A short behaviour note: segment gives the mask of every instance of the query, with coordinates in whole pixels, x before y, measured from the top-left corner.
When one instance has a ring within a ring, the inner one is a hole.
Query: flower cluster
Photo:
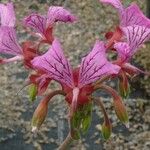
[[[26,27],[33,30],[37,39],[36,43],[33,41],[26,41],[21,44],[18,42],[16,32],[15,25],[16,19],[13,5],[11,2],[6,4],[0,4],[0,15],[1,19],[0,34],[0,54],[8,54],[12,56],[10,59],[2,58],[0,60],[0,64],[5,64],[10,62],[19,60],[23,61],[25,68],[36,73],[29,75],[28,83],[30,90],[29,92],[31,100],[34,101],[37,95],[43,95],[44,98],[42,99],[34,113],[32,121],[32,131],[39,129],[46,117],[48,109],[48,104],[53,96],[60,94],[64,96],[69,108],[68,117],[70,128],[69,136],[73,139],[79,139],[81,134],[86,133],[91,123],[91,116],[93,105],[94,104],[98,105],[101,109],[104,115],[104,122],[102,126],[102,135],[106,140],[111,136],[112,125],[108,115],[102,102],[99,98],[94,97],[93,92],[102,89],[112,95],[113,99],[113,105],[118,119],[127,126],[129,122],[127,112],[122,100],[124,98],[128,97],[130,89],[128,79],[140,73],[146,73],[130,64],[130,61],[132,57],[137,51],[142,44],[150,39],[150,20],[146,18],[139,8],[135,3],[126,8],[121,4],[120,0],[100,0],[101,3],[112,5],[118,11],[120,22],[113,32],[107,32],[105,41],[96,40],[92,50],[83,58],[78,68],[72,68],[64,54],[59,39],[53,35],[54,27],[57,22],[74,23],[77,19],[75,16],[63,7],[53,6],[49,7],[47,15],[41,15],[37,13],[33,13],[23,19],[22,24]],[[61,85],[61,89],[53,91],[44,96],[47,89],[53,79]],[[105,83],[105,81],[109,80],[117,77],[119,86],[119,93]],[[49,44],[50,48],[43,55],[39,50],[40,45],[44,43]],[[114,52],[117,56],[117,60],[108,60],[107,56],[110,51]]]

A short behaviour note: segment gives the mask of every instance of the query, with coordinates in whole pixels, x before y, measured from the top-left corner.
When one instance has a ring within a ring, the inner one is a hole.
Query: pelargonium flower
[[[145,16],[144,15],[138,6],[134,3],[132,3],[129,7],[125,8],[123,6],[120,1],[121,0],[100,0],[100,2],[106,3],[111,5],[116,8],[119,14],[120,19],[120,23],[115,32],[109,32],[105,35],[108,40],[106,47],[107,49],[112,48],[116,50],[118,54],[118,58],[114,63],[114,64],[118,64],[121,68],[121,70],[119,74],[119,89],[120,93],[123,97],[127,98],[128,95],[130,90],[129,91],[129,86],[127,74],[132,76],[136,75],[140,73],[145,73],[150,74],[148,73],[143,71],[134,66],[129,63],[133,55],[135,54],[142,44],[150,39],[150,20]]]
[[[118,65],[113,64],[106,59],[106,50],[104,42],[97,40],[91,52],[87,56],[83,58],[81,64],[79,68],[72,69],[68,61],[65,57],[62,50],[60,43],[58,39],[54,39],[51,47],[46,53],[41,56],[36,57],[32,60],[32,64],[36,69],[41,70],[46,73],[48,77],[58,82],[62,85],[62,90],[66,98],[66,100],[70,107],[70,115],[72,136],[76,139],[78,136],[74,136],[75,130],[73,129],[77,127],[73,126],[79,124],[87,117],[90,117],[90,112],[86,111],[91,111],[92,93],[96,90],[100,88],[104,88],[106,87],[100,86],[95,86],[97,85],[96,81],[100,79],[109,75],[114,75],[119,73],[120,69]],[[34,114],[33,121],[33,130],[40,127],[46,115],[47,111],[42,111],[43,108],[47,109],[47,104],[49,100],[44,100],[39,104]],[[124,106],[122,105],[120,97],[116,96],[117,94],[113,91],[109,90],[109,88],[106,88],[112,95],[117,103],[115,107],[118,111],[120,106]],[[111,130],[110,127],[111,127],[110,122],[105,111],[105,121],[106,121],[104,125],[105,129]],[[81,113],[80,118],[76,119],[76,113]],[[121,112],[123,115],[125,109],[123,109],[123,113]],[[52,93],[49,95],[51,96],[54,94]],[[77,124],[73,123],[79,121]],[[126,123],[127,119],[125,122]]]
[[[125,8],[124,7],[121,3],[120,0],[100,0],[100,2],[101,2],[112,5],[114,7],[118,10],[119,15],[120,19],[120,24],[117,28],[116,32],[108,34],[106,35],[109,39],[108,43],[107,44],[107,48],[109,48],[112,46],[117,50],[121,63],[127,63],[136,52],[142,44],[150,39],[150,19],[149,19],[145,16],[144,15],[138,6],[134,3],[132,3],[129,7]]]
[[[46,42],[51,43],[53,41],[53,37],[52,32],[54,24],[59,21],[61,22],[65,22],[65,23],[69,22],[73,23],[72,22],[76,21],[76,17],[73,15],[67,10],[62,7],[56,6],[51,6],[48,11],[47,14],[48,15],[42,15],[35,13],[34,13],[30,15],[25,18],[24,17],[23,24],[27,27],[29,27],[35,30],[36,33],[42,37],[42,40]]]
[[[79,69],[72,70],[72,69],[69,63],[65,57],[62,51],[59,41],[55,39],[52,44],[52,46],[44,55],[36,57],[32,60],[32,63],[34,67],[42,70],[46,72],[49,76],[51,78],[61,83],[63,87],[67,94],[67,101],[75,107],[79,104],[87,103],[88,99],[86,96],[86,88],[91,88],[91,92],[93,91],[92,87],[91,83],[92,83],[104,76],[112,74],[116,74],[119,72],[120,68],[119,66],[111,64],[111,63],[107,61],[105,54],[105,50],[104,43],[102,42],[97,41],[92,51],[84,58],[83,59],[81,65]],[[84,98],[83,99],[80,97],[84,96]]]
[[[5,26],[14,27],[15,25],[16,17],[15,16],[14,7],[12,2],[8,3],[6,5],[4,4],[0,4],[0,12],[1,26]]]
[[[25,65],[29,67],[31,67],[30,61],[36,56],[37,56],[37,52],[36,48],[32,46],[31,42],[27,42],[27,41],[22,44],[22,46],[20,46],[19,41],[18,43],[16,32],[14,28],[12,27],[5,26],[1,26],[0,29],[0,54],[7,54],[12,56],[11,58],[5,59],[6,58],[1,59],[0,63],[2,64],[12,62],[12,61],[23,60]]]
[[[9,62],[20,60],[24,61],[24,65],[29,68],[32,68],[32,66],[30,62],[34,57],[38,55],[35,48],[32,48],[31,43],[29,42],[25,42],[22,46],[22,48],[19,44],[17,40],[17,37],[15,29],[13,27],[1,26],[0,29],[0,53],[3,54],[7,54],[12,55],[12,57],[7,59],[3,58],[0,62],[2,64],[7,63],[11,63]],[[50,80],[47,76],[46,78],[46,74],[42,73],[41,71],[37,71],[37,74],[35,75],[31,75],[29,84],[34,84],[37,88],[37,94],[42,94],[46,89],[51,79]]]
[[[8,54],[14,56],[8,59],[0,59],[0,63],[5,63],[14,61],[19,60],[24,60],[24,61],[26,64],[28,59],[28,65],[32,57],[33,59],[33,54],[35,57],[35,50],[31,49],[30,46],[32,46],[28,44],[28,48],[27,49],[27,43],[29,42],[25,42],[26,44],[25,44],[21,47],[19,43],[18,42],[15,27],[14,29],[16,20],[15,13],[13,3],[9,2],[11,3],[4,4],[0,4],[0,17],[1,21],[0,32],[0,53],[3,54]],[[30,52],[30,57],[29,55]],[[32,55],[31,53],[32,51]]]
[[[99,0],[100,2],[112,5],[114,7],[118,10],[119,15],[120,19],[120,22],[119,27],[122,28],[122,27],[124,28],[130,26],[136,26],[134,25],[140,26],[147,27],[145,28],[150,28],[150,21],[143,13],[140,9],[137,4],[133,3],[129,6],[130,7],[124,8],[125,7],[121,4],[120,0]],[[109,37],[109,42],[107,43],[107,47],[109,48],[113,45],[115,41],[119,41],[121,38],[123,34],[121,29],[117,29],[119,28],[117,27],[115,32],[111,33],[113,32],[108,33],[110,32],[107,33],[107,37]],[[129,27],[131,28],[133,27]]]

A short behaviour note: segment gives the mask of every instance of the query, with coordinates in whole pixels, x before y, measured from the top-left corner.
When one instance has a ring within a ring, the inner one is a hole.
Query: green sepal
[[[76,139],[80,139],[81,132],[82,134],[86,134],[91,124],[92,116],[92,106],[91,102],[89,103],[79,107],[74,114],[71,119],[71,132],[72,138],[78,140]]]
[[[75,140],[81,139],[80,138],[80,133],[78,128],[79,128],[81,120],[80,116],[78,111],[76,111],[71,119],[71,137]]]
[[[29,95],[29,98],[31,102],[35,101],[38,90],[36,85],[34,84],[30,84],[29,87],[28,91]]]
[[[83,117],[81,122],[81,126],[80,131],[81,129],[82,134],[86,134],[91,125],[92,117],[92,103],[89,103],[84,106]]]

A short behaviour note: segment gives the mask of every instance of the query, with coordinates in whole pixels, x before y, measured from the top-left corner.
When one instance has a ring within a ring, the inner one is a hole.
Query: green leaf
[[[31,84],[30,86],[29,84],[29,91],[28,89],[29,97],[31,102],[35,101],[37,93],[37,86],[35,84]]]

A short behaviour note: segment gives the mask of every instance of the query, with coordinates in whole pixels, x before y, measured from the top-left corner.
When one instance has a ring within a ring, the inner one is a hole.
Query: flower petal
[[[14,27],[15,25],[16,18],[15,15],[13,3],[7,3],[6,5],[4,4],[0,4],[0,11],[1,25],[3,26],[7,26]]]
[[[131,56],[130,57],[131,53],[131,50],[129,45],[127,44],[129,43],[123,42],[119,42],[114,44],[114,48],[117,50],[119,57],[119,59],[120,57],[122,61],[127,61]]]
[[[148,28],[144,26],[132,25],[134,26],[129,26],[122,28],[123,31],[127,39],[127,43],[129,44],[131,51],[131,55],[133,55],[140,46],[145,42],[150,39],[150,28]]]
[[[74,86],[73,79],[72,70],[67,60],[64,55],[59,42],[57,39],[55,39],[52,44],[52,46],[44,55],[37,57],[34,58],[32,62],[33,66],[38,69],[40,69],[48,73],[49,77],[66,84],[68,86],[72,88]]]
[[[94,46],[93,50],[84,58],[83,58],[80,69],[79,78],[79,86],[82,87],[87,84],[94,82],[103,76],[107,75],[116,74],[119,72],[120,68],[119,66],[111,64],[111,63],[107,61],[106,56],[105,50],[106,50],[103,42],[97,41]]]
[[[150,21],[143,13],[138,6],[139,5],[133,4],[132,4],[122,12],[121,17],[121,21],[120,25],[124,27],[127,26],[137,25],[142,26],[150,27]]]
[[[24,17],[23,23],[24,25],[33,29],[37,32],[41,34],[42,35],[44,35],[46,30],[46,17],[41,15],[39,15],[35,13],[34,13],[30,15],[25,18]]]
[[[15,30],[13,27],[8,27],[4,26],[6,27],[0,27],[0,53],[7,54],[18,55],[22,55],[22,49],[18,43]]]
[[[112,5],[114,7],[120,11],[124,10],[123,9],[123,6],[120,1],[121,0],[99,0],[100,2]]]
[[[67,10],[62,7],[56,6],[53,6],[49,7],[49,8],[47,16],[48,20],[48,24],[53,24],[53,23],[58,21],[65,22],[65,23],[68,22],[73,22],[77,20],[77,18]]]

